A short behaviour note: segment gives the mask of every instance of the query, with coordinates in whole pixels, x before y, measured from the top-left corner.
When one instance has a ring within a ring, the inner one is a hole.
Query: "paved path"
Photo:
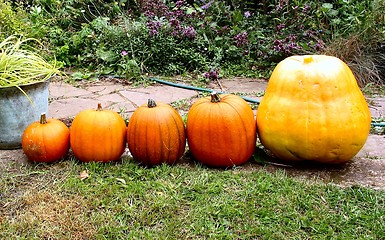
[[[148,98],[169,103],[176,103],[179,101],[186,106],[180,114],[186,114],[189,107],[200,96],[198,91],[189,90],[158,84],[154,84],[147,87],[135,87],[117,82],[103,80],[90,83],[80,83],[76,88],[74,85],[62,82],[54,82],[50,83],[49,90],[50,91],[48,116],[60,119],[71,119],[82,110],[87,109],[96,109],[98,103],[100,102],[104,108],[121,112],[124,118],[129,118],[137,106],[141,105],[147,102]],[[364,146],[354,159],[348,164],[342,167],[332,168],[328,167],[322,168],[286,168],[288,174],[313,177],[318,176],[328,182],[332,181],[342,185],[352,185],[357,184],[371,187],[379,189],[385,189],[385,135],[370,135]],[[231,80],[221,80],[221,89],[218,83],[211,83],[208,88],[231,93],[241,93],[245,96],[258,100],[266,88],[267,82],[262,80],[248,79],[235,79]],[[374,118],[385,117],[385,97],[367,99],[370,104],[370,109]],[[0,150],[0,163],[3,161],[18,161],[25,162],[26,158],[21,149],[16,150]],[[264,169],[275,171],[274,165],[270,165]]]
[[[178,101],[189,100],[195,99],[199,97],[199,92],[160,84],[155,84],[145,87],[135,87],[115,82],[102,81],[98,82],[81,84],[77,87],[68,83],[60,82],[52,82],[49,87],[50,96],[48,116],[61,119],[73,117],[82,110],[87,109],[95,109],[99,101],[104,108],[120,112],[123,112],[124,117],[130,117],[134,110],[139,106],[146,103],[149,98],[159,101],[170,103]],[[211,89],[233,93],[241,93],[253,99],[260,100],[258,96],[265,90],[267,81],[250,79],[238,79],[236,80],[228,80],[220,84],[212,84],[208,87]]]

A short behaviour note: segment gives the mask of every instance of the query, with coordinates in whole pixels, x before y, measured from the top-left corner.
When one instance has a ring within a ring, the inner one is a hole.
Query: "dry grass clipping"
[[[58,195],[45,190],[24,195],[21,200],[22,206],[17,211],[11,220],[11,225],[18,225],[20,231],[29,232],[33,229],[38,238],[43,239],[92,239],[97,230],[95,226],[92,226],[86,218],[89,214],[87,213],[86,202],[80,197],[72,195],[67,197]]]
[[[381,52],[381,48],[372,49],[367,46],[376,46],[376,43],[369,42],[363,41],[363,37],[358,35],[351,35],[350,37],[337,39],[326,48],[323,53],[324,54],[338,57],[339,58],[348,64],[355,76],[360,87],[364,87],[368,85],[368,84],[383,85],[385,84],[384,76],[385,72],[383,67],[385,63],[385,54]]]

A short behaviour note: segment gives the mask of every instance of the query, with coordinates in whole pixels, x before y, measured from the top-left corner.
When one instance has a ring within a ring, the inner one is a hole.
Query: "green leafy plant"
[[[0,39],[1,41],[5,39],[7,35],[18,33],[16,34],[20,34],[22,33],[26,35],[29,30],[29,28],[26,20],[27,18],[27,13],[22,9],[18,7],[12,7],[11,1],[8,1],[0,0]]]
[[[384,46],[384,10],[383,1],[357,0],[308,1],[300,0],[296,1],[278,0],[248,1],[233,0],[219,1],[124,0],[118,1],[85,0],[79,1],[39,0],[33,2],[28,10],[31,21],[32,36],[42,40],[53,50],[58,60],[71,67],[82,68],[102,74],[126,76],[130,79],[138,79],[137,74],[147,73],[152,74],[171,75],[191,73],[198,77],[213,69],[221,69],[222,75],[230,76],[268,77],[275,65],[286,57],[296,54],[314,54],[327,52],[333,55],[340,55],[338,41],[341,47],[345,46],[343,39],[348,39],[352,36],[357,37],[358,49],[366,48],[361,51],[351,51],[352,57],[346,58],[346,62],[358,65],[357,72],[363,67],[380,76],[378,72],[360,62],[365,61],[367,54],[376,54],[378,46]],[[375,59],[369,58],[377,67],[385,65]],[[122,52],[127,52],[126,56],[122,58]],[[367,71],[361,71],[363,75],[368,75]]]

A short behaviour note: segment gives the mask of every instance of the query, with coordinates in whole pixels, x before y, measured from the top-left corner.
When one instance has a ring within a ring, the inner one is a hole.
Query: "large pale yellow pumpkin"
[[[274,155],[283,160],[294,161],[307,160],[328,163],[341,163],[346,162],[355,156],[366,142],[370,129],[371,118],[369,108],[352,72],[346,64],[336,57],[321,55],[290,56],[278,64],[271,75],[265,94],[257,110],[257,125],[259,137],[263,146],[271,151]]]

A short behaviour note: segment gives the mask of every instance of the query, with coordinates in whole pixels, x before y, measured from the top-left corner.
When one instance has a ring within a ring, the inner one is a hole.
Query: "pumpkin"
[[[254,151],[256,146],[256,124],[253,111],[246,101],[240,97],[232,94],[224,94],[220,95],[214,92],[209,96],[198,99],[191,107],[188,113],[187,122],[187,137],[189,149],[194,158],[204,164],[215,167],[229,167],[239,165],[244,163],[250,158]]]
[[[127,130],[127,141],[130,152],[135,160],[147,166],[152,166],[162,164],[160,163],[172,164],[181,158],[184,153],[186,144],[186,135],[184,123],[182,118],[176,110],[166,103],[159,102],[149,99],[147,104],[145,104],[136,109],[130,119]]]
[[[70,132],[68,127],[64,123],[57,119],[47,119],[45,113],[41,113],[40,121],[32,122],[24,131],[22,137],[22,148],[24,153],[30,161],[37,162],[53,162],[59,160],[64,157],[67,153],[69,149],[70,145]]]
[[[108,162],[118,160],[124,152],[126,145],[126,125],[124,119],[115,111],[102,109],[100,102],[96,110],[91,109],[82,111],[76,115],[70,128],[70,132],[71,136],[70,141],[71,149],[78,160],[85,162]]]
[[[269,80],[264,96],[259,105],[257,113],[258,132],[262,145],[277,157],[284,160],[291,161],[309,160],[324,163],[343,163],[354,157],[363,146],[366,141],[370,130],[371,118],[369,109],[365,99],[350,68],[341,60],[335,57],[322,55],[290,56],[279,63],[275,68]]]

